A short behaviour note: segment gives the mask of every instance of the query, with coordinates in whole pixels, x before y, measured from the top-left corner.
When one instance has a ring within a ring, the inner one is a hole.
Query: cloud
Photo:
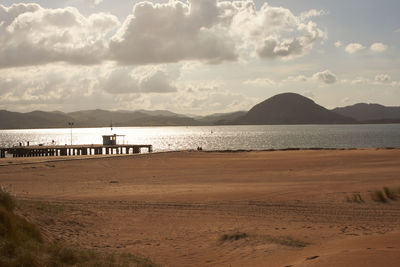
[[[303,75],[299,75],[297,76],[290,76],[284,81],[295,82],[307,82],[309,79],[310,78]]]
[[[273,86],[276,87],[282,87],[293,84],[300,85],[300,83],[322,83],[330,85],[335,84],[338,80],[336,75],[329,70],[324,71],[315,73],[313,75],[309,76],[304,75],[290,76],[285,79],[280,81],[276,81],[268,78],[259,78],[251,80],[244,81],[243,84],[248,85],[259,87]]]
[[[164,67],[156,66],[147,66],[149,67],[133,69],[128,67],[122,67],[114,69],[107,75],[105,79],[101,80],[101,86],[103,90],[111,94],[153,93],[165,93],[176,92],[177,88],[174,84],[179,75],[179,72],[178,74],[168,70]]]
[[[166,95],[160,95],[152,100],[152,104],[156,106],[160,109],[175,110],[173,111],[184,113],[190,113],[208,115],[213,113],[228,112],[232,112],[240,110],[248,110],[257,103],[258,103],[263,99],[248,96],[247,94],[234,93],[230,90],[226,90],[222,88],[215,89],[213,86],[208,88],[202,86],[204,84],[197,84],[197,82],[193,82],[192,84],[187,84],[188,88],[192,88],[192,90],[179,90],[173,97],[166,98]]]
[[[234,16],[232,16],[231,29],[235,36],[241,36],[245,44],[254,47],[257,55],[262,58],[279,58],[290,59],[303,56],[311,50],[314,44],[325,40],[326,34],[313,22],[308,20],[307,16],[299,17],[295,16],[290,10],[282,7],[274,7],[265,3],[258,11],[252,1],[239,1],[241,4],[234,2],[232,3]]]
[[[376,75],[375,80],[375,81],[380,82],[390,82],[391,80],[391,76],[387,74],[378,74],[380,75]]]
[[[98,108],[109,109],[137,108],[138,100],[149,101],[153,95],[167,95],[172,92],[176,93],[178,89],[177,84],[180,73],[178,66],[164,66],[128,67],[116,67],[110,63],[97,66],[71,66],[63,64],[58,64],[39,66],[35,68],[23,67],[8,69],[0,69],[0,108],[16,110],[32,110],[36,109],[53,110],[77,110]]]
[[[315,44],[325,39],[326,35],[310,18],[323,15],[324,11],[310,10],[297,17],[288,9],[281,7],[274,7],[264,3],[261,8],[257,8],[252,0],[233,1],[199,0],[180,1],[172,0],[166,3],[158,4],[147,1],[136,3],[132,12],[121,25],[117,17],[106,13],[96,13],[89,16],[82,15],[78,9],[70,7],[54,9],[44,8],[37,4],[15,4],[8,7],[0,5],[0,68],[35,65],[63,62],[75,65],[90,65],[113,61],[121,65],[139,65],[169,63],[192,61],[215,64],[227,61],[234,61],[241,57],[281,58],[288,59],[303,56],[309,52]],[[93,0],[96,5],[102,1]]]
[[[326,71],[316,73],[311,77],[315,80],[316,80],[320,81],[326,84],[333,84],[337,82],[337,78],[335,74],[328,70],[324,70]]]
[[[351,99],[350,97],[346,97],[344,98],[339,102],[344,103],[349,103]]]
[[[351,43],[346,46],[345,51],[350,54],[354,54],[361,51],[362,50],[366,48],[362,45],[358,43]]]
[[[274,80],[267,78],[256,78],[258,79],[248,80],[247,80],[242,83],[246,85],[259,86],[276,86],[277,84]]]
[[[382,43],[375,43],[371,45],[370,48],[371,51],[377,53],[381,53],[387,50],[388,46]]]
[[[215,0],[193,0],[187,4],[177,1],[170,1],[165,4],[156,4],[149,2],[142,2],[135,5],[132,13],[125,22],[123,26],[118,33],[110,42],[111,58],[123,64],[144,64],[178,62],[185,60],[196,60],[214,63],[236,60],[235,45],[228,32],[218,27],[219,13],[218,7]]]
[[[157,72],[152,73],[152,75],[144,78],[140,81],[140,88],[141,88],[143,92],[162,93],[166,93],[173,92],[177,91],[177,89],[174,85],[170,84],[172,83],[171,77],[169,77],[167,73],[163,71],[159,70],[155,71]]]
[[[238,48],[243,47],[242,51],[251,51],[255,49],[256,54],[262,58],[292,58],[304,55],[311,50],[314,44],[324,39],[327,35],[321,30],[309,18],[318,15],[322,15],[322,11],[311,10],[301,17],[297,17],[288,9],[280,7],[272,7],[265,3],[258,11],[253,1],[218,2],[214,0],[192,0],[187,3],[176,1],[171,1],[165,4],[156,4],[148,2],[142,2],[135,5],[131,16],[125,21],[124,25],[118,33],[110,42],[110,49],[113,59],[123,64],[145,64],[162,63],[195,60],[211,63],[217,63],[236,60],[239,56]]]
[[[305,20],[312,17],[316,17],[326,15],[328,12],[324,10],[320,10],[312,9],[306,12],[301,13],[300,18],[303,20]]]
[[[282,82],[296,82],[294,83],[303,82],[321,82],[327,84],[333,84],[337,82],[337,76],[329,70],[325,70],[325,71],[315,73],[309,77],[304,75],[292,76],[290,76],[285,80]]]
[[[338,41],[334,43],[335,47],[340,48],[342,46],[342,42],[340,41]]]
[[[53,106],[61,106],[80,103],[82,107],[89,103],[88,98],[92,101],[98,100],[96,96],[97,94],[95,89],[96,83],[95,75],[94,71],[86,67],[82,68],[59,66],[50,67],[38,67],[34,69],[23,67],[14,69],[0,70],[0,88],[3,88],[0,92],[0,104],[5,104],[11,106],[15,109],[19,108],[40,107],[46,106],[46,108]]]
[[[385,86],[385,87],[389,86],[394,87],[399,87],[400,83],[399,81],[393,81],[391,76],[387,74],[378,74],[373,79],[365,77],[358,77],[354,79],[350,80],[342,80],[342,83],[346,84],[357,85],[366,85],[381,86]]]
[[[9,7],[0,6],[0,67],[4,68],[8,67],[36,65],[58,62],[67,62],[73,64],[96,64],[101,63],[107,51],[107,44],[105,40],[105,36],[119,25],[119,21],[116,17],[109,14],[99,13],[86,17],[80,14],[77,9],[69,7],[62,9],[45,9],[36,4],[15,4]]]
[[[94,5],[96,5],[96,6],[102,3],[104,1],[102,0],[93,0]]]

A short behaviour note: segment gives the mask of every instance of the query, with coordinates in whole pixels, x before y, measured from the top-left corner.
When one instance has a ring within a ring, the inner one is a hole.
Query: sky
[[[300,93],[328,109],[362,102],[382,104],[388,106],[400,106],[400,0],[336,0],[280,0],[262,1],[254,0],[232,1],[200,0],[141,1],[135,0],[50,0],[30,1],[0,0],[0,109],[22,112],[37,110],[67,112],[92,109],[123,110],[168,110],[183,114],[200,115],[247,110],[256,104],[276,94],[287,92]]]

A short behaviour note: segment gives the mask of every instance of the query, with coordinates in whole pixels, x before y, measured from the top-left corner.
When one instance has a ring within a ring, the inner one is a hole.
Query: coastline
[[[186,152],[195,153],[240,153],[263,152],[302,151],[336,151],[359,150],[400,150],[400,147],[379,147],[373,148],[369,147],[351,148],[324,148],[320,147],[300,148],[293,147],[293,148],[270,149],[248,150],[244,149],[230,150],[206,150],[198,151],[194,149],[185,150],[169,151],[158,151],[149,153],[131,154],[94,155],[74,156],[55,156],[37,157],[15,158],[11,157],[5,158],[0,158],[0,167],[5,166],[13,165],[34,164],[40,163],[82,160],[106,159],[117,158],[125,158],[147,156],[152,154],[177,153],[188,153]]]

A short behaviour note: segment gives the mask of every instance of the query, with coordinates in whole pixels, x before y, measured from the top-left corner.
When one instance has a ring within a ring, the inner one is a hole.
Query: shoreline
[[[35,157],[31,157],[15,158],[11,157],[5,158],[0,158],[0,167],[8,166],[13,165],[20,165],[42,163],[60,162],[67,161],[80,161],[102,159],[124,158],[137,157],[148,156],[154,154],[182,153],[249,153],[264,152],[307,151],[341,151],[364,150],[400,150],[400,147],[372,147],[350,148],[322,148],[312,147],[310,148],[293,148],[271,149],[249,150],[244,149],[232,150],[206,150],[198,151],[194,149],[185,150],[169,151],[158,151],[149,153],[129,154],[96,155],[72,156],[57,156]]]

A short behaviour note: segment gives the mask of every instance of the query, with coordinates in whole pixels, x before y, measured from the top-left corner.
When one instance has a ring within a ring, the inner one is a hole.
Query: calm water
[[[259,126],[236,126],[182,127],[132,127],[114,128],[113,132],[108,128],[72,128],[72,144],[102,144],[102,135],[115,133],[125,135],[123,142],[133,144],[152,144],[154,151],[162,151],[194,149],[200,146],[205,150],[236,150],[240,149],[253,150],[271,149],[295,147],[302,148],[320,147],[325,148],[351,148],[356,147],[360,148],[375,147],[400,147],[400,124],[389,124],[385,125],[299,125]],[[0,147],[7,147],[16,145],[20,142],[30,142],[30,144],[51,144],[53,140],[55,144],[62,145],[71,143],[71,129],[5,130],[0,130]]]

